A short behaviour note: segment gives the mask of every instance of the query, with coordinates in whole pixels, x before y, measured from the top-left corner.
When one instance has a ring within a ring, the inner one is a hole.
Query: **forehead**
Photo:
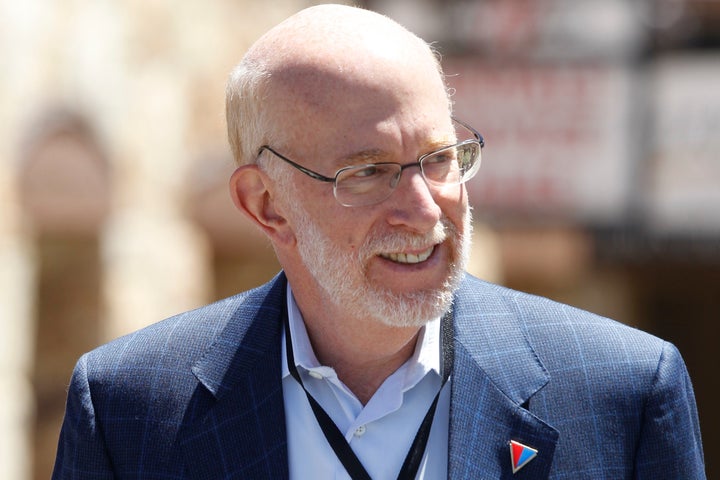
[[[272,119],[270,123],[276,131],[273,136],[280,139],[283,144],[306,156],[315,156],[321,152],[339,158],[359,152],[385,148],[383,142],[406,144],[410,142],[423,143],[425,149],[445,140],[452,133],[448,100],[440,75],[433,64],[423,66],[411,65],[407,67],[379,60],[369,70],[356,66],[345,69],[329,69],[303,65],[288,67],[274,76],[269,88],[266,103]]]

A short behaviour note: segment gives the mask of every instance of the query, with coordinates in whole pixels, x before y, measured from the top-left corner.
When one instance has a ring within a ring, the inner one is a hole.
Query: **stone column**
[[[30,437],[34,400],[30,377],[33,359],[34,323],[33,319],[34,263],[33,252],[30,242],[21,227],[13,170],[8,162],[0,161],[0,390],[6,394],[0,404],[0,478],[23,480],[31,477],[31,442]],[[3,137],[0,141],[0,157],[8,159],[7,139]]]
[[[127,90],[122,92],[127,106],[123,111],[123,123],[117,122],[114,206],[102,238],[105,273],[104,295],[107,308],[107,318],[104,325],[104,337],[110,339],[137,329],[172,315],[204,304],[210,299],[210,251],[204,237],[184,215],[186,177],[190,156],[186,142],[189,110],[185,88],[186,79],[169,65],[146,66],[138,71],[125,71]]]
[[[0,56],[3,65],[0,77],[0,389],[5,395],[0,404],[0,478],[30,480],[32,473],[31,439],[34,399],[31,377],[33,362],[35,329],[34,312],[35,260],[31,241],[23,225],[17,181],[17,157],[22,123],[32,101],[33,93],[39,82],[36,72],[40,61],[35,54],[41,41],[35,30],[45,31],[46,25],[39,12],[44,8],[43,1],[34,3],[35,9],[28,8],[26,3],[0,2]]]
[[[209,254],[204,237],[174,211],[145,211],[129,208],[113,214],[110,222],[104,233],[103,250],[105,272],[104,295],[108,315],[102,327],[102,335],[106,341],[138,329],[172,315],[200,306],[209,300]]]

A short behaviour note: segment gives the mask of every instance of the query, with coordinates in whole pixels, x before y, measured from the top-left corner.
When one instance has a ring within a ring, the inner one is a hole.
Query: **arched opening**
[[[37,263],[35,347],[36,351],[32,380],[36,405],[33,432],[35,478],[50,478],[60,426],[62,422],[67,384],[74,364],[80,355],[98,344],[100,330],[102,269],[99,244],[99,233],[110,206],[110,172],[105,156],[90,125],[82,116],[65,109],[44,114],[30,129],[20,152],[20,195],[24,216],[34,237]]]

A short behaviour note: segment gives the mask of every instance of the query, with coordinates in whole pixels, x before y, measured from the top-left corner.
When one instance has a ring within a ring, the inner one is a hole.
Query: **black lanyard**
[[[448,311],[441,320],[441,361],[442,383],[418,430],[398,475],[398,480],[414,480],[424,453],[429,436],[440,393],[449,378],[454,356],[453,339],[452,312]],[[295,365],[288,316],[285,315],[285,336],[287,363],[288,368],[294,379],[298,382],[305,392],[314,414],[329,444],[353,480],[372,480],[368,473],[347,442],[344,436],[326,412],[305,388]]]

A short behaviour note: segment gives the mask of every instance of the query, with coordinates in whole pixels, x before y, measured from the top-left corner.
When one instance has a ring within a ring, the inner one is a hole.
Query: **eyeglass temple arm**
[[[317,180],[325,182],[334,182],[335,178],[328,177],[321,174],[313,171],[297,163],[277,152],[267,145],[263,145],[258,152],[258,158],[263,150],[268,150],[276,156],[288,163],[292,166],[299,170],[303,173]]]
[[[482,135],[475,129],[468,124],[460,120],[453,116],[452,115],[452,120],[461,125],[471,132],[475,137],[479,143],[482,149],[485,145],[484,139]]]

